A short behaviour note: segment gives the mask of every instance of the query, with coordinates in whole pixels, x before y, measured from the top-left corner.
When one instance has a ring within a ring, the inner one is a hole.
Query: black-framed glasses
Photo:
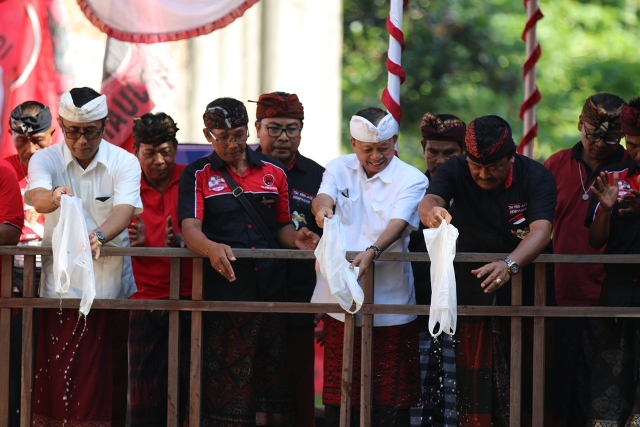
[[[269,136],[274,137],[279,137],[284,131],[286,134],[289,138],[294,138],[299,136],[302,128],[287,127],[269,126],[265,126],[267,129]]]
[[[61,127],[66,137],[71,140],[76,140],[83,136],[88,140],[94,140],[100,137],[105,128],[105,125],[98,129],[91,129],[84,132],[73,130],[67,130],[63,123],[61,123]]]
[[[232,141],[237,143],[238,144],[245,142],[250,135],[249,136],[249,131],[244,132],[241,134],[237,133],[233,136],[229,137],[228,135],[224,135],[226,136],[221,138],[220,137],[216,137],[211,131],[212,130],[206,129],[214,140],[220,143],[226,144],[232,142]]]
[[[600,132],[593,133],[589,133],[583,123],[583,127],[587,140],[591,142],[597,142],[601,139],[605,140],[605,144],[614,145],[619,143],[622,137],[622,133],[609,133],[611,134],[606,133],[604,134]]]

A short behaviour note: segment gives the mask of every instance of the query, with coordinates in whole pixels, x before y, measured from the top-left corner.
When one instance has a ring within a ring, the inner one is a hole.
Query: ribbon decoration
[[[529,157],[533,157],[533,142],[538,133],[538,126],[535,117],[535,105],[540,102],[541,96],[536,83],[535,65],[541,56],[541,49],[536,37],[536,23],[544,17],[538,6],[537,0],[524,0],[524,5],[527,10],[527,21],[522,34],[522,39],[526,45],[526,60],[523,67],[524,93],[524,100],[520,107],[519,118],[524,121],[523,132],[523,137],[517,149],[518,153],[525,155]]]
[[[402,21],[403,9],[408,5],[408,0],[391,0],[391,4],[386,26],[390,36],[389,41],[388,55],[386,63],[386,67],[388,72],[388,80],[387,87],[383,90],[381,98],[383,104],[399,125],[401,120],[402,112],[400,105],[400,85],[404,82],[406,77],[405,72],[401,65],[401,55],[405,48],[404,37],[402,30]]]

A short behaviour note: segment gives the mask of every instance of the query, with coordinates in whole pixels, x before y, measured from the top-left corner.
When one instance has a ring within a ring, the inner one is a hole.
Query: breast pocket
[[[341,222],[345,225],[351,225],[357,222],[359,217],[357,210],[356,212],[359,195],[357,194],[349,194],[347,190],[339,190],[338,195],[338,200],[336,204],[336,214],[340,216]]]
[[[252,203],[254,208],[258,213],[265,224],[270,230],[275,230],[277,227],[276,215],[277,209],[277,197],[274,195],[266,195],[257,195],[247,196]]]
[[[92,204],[92,209],[94,214],[93,217],[96,221],[95,226],[90,225],[92,224],[87,223],[87,227],[91,229],[95,228],[105,222],[108,217],[112,214],[113,210],[113,197],[101,197],[95,199]]]

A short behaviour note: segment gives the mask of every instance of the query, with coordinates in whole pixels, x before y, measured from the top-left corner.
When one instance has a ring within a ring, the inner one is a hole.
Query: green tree
[[[467,122],[481,115],[497,114],[511,122],[517,144],[522,136],[522,123],[518,116],[523,97],[522,66],[525,60],[525,47],[521,37],[526,19],[526,10],[521,2],[502,0],[410,0],[402,22],[407,46],[401,59],[408,78],[401,87],[401,103],[403,110],[399,147],[400,157],[420,168],[424,168],[420,144],[419,124],[425,111],[455,114]],[[640,61],[640,51],[633,45],[639,34],[637,0],[597,1],[564,0],[540,2],[540,7],[545,16],[538,24],[538,38],[543,52],[537,68],[538,84],[543,98],[537,109],[539,132],[535,155],[540,161],[562,148],[569,147],[578,141],[577,120],[586,96],[599,91],[610,91],[627,99],[640,95],[640,82],[636,83],[632,71]],[[381,105],[380,95],[388,80],[385,65],[388,36],[385,24],[389,5],[387,0],[346,0],[344,4],[343,125],[343,141],[348,142],[348,122],[351,115],[364,106]]]

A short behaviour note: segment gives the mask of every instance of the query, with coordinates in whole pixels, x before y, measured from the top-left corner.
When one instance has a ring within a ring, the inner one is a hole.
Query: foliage
[[[521,38],[526,18],[526,10],[521,1],[497,0],[410,0],[402,18],[406,44],[402,62],[408,78],[401,87],[401,103],[403,110],[399,147],[401,158],[420,168],[424,168],[421,151],[419,125],[425,111],[456,114],[467,123],[477,117],[488,114],[498,114],[510,122],[517,144],[522,136],[522,122],[518,116],[523,97],[522,67],[525,60],[525,45]],[[536,110],[539,129],[535,155],[541,161],[558,150],[572,146],[578,141],[577,120],[586,96],[601,91],[613,92],[627,100],[640,94],[640,80],[633,77],[640,61],[640,50],[634,44],[640,37],[638,22],[638,0],[546,0],[539,5],[545,17],[538,23],[537,34],[543,52],[537,67],[538,85],[543,97]],[[344,0],[343,141],[348,144],[348,121],[353,113],[366,106],[381,105],[380,95],[387,82],[385,65],[388,40],[386,21],[389,5],[387,0]]]

